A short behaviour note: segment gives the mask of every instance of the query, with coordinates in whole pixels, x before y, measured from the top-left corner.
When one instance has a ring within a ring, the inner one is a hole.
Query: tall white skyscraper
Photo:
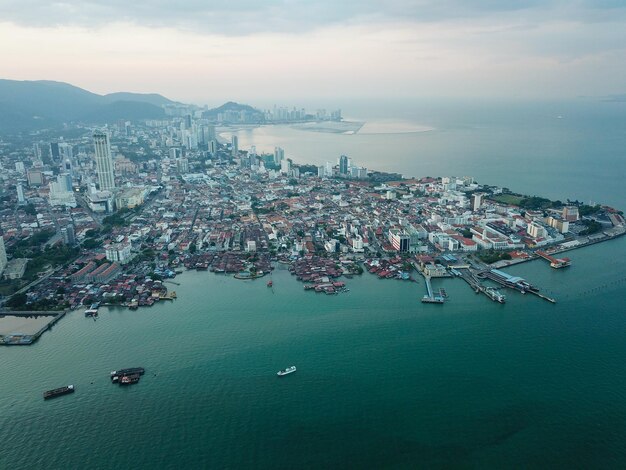
[[[275,147],[274,154],[274,162],[275,164],[280,166],[281,165],[283,160],[284,160],[284,150],[280,147]]]
[[[235,135],[233,135],[231,141],[231,146],[232,156],[235,157],[237,156],[239,151],[238,142],[238,137]]]
[[[98,177],[100,186],[100,190],[111,190],[115,188],[114,173],[114,166],[110,146],[109,135],[103,131],[96,131],[93,135],[95,151],[95,157]]]

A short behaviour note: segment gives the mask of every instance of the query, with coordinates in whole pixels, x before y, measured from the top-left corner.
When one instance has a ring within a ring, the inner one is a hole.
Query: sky
[[[103,3],[89,0],[0,0],[0,78],[23,80],[54,80],[68,82],[100,94],[117,91],[156,92],[176,100],[201,104],[218,104],[226,100],[291,102],[297,99],[370,98],[374,99],[423,97],[548,98],[626,94],[626,0],[314,0],[184,0],[176,3],[169,0],[110,0]]]

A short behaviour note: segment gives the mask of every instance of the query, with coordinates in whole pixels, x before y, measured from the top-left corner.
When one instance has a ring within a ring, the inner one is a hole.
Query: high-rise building
[[[215,156],[217,152],[217,141],[215,140],[210,140],[208,144],[208,152],[213,156]]]
[[[21,183],[18,183],[17,188],[17,192],[18,204],[20,205],[24,205],[26,202],[24,194],[23,187]]]
[[[70,158],[66,158],[61,165],[61,172],[69,174],[71,178],[73,175],[73,166],[72,161]]]
[[[569,222],[574,222],[579,220],[579,211],[577,206],[565,206],[563,209],[562,215],[565,220]]]
[[[182,157],[176,160],[177,171],[181,174],[185,174],[189,172],[189,166],[188,159],[186,158],[182,158]]]
[[[49,187],[49,202],[51,206],[63,205],[67,207],[76,207],[76,202],[74,194],[72,191],[71,183],[71,179],[69,179],[69,191],[68,186],[67,175],[59,175],[56,182],[50,182]]]
[[[57,176],[57,181],[60,187],[64,188],[67,191],[71,192],[73,191],[72,178],[68,173],[63,173]]]
[[[0,234],[0,275],[3,272],[8,262],[3,238]]]
[[[280,166],[282,162],[284,159],[284,150],[280,147],[275,147],[274,154],[274,163],[279,166]]]
[[[216,139],[216,135],[215,126],[211,124],[210,123],[207,127],[207,141]]]
[[[34,143],[33,146],[33,152],[35,159],[41,159],[42,155],[41,154],[41,149],[38,143]]]
[[[75,232],[74,225],[70,224],[65,227],[62,228],[61,231],[63,238],[65,244],[71,246],[75,244],[76,242]]]
[[[348,173],[348,157],[345,155],[341,155],[339,161],[339,171],[340,175],[346,176]]]
[[[58,161],[60,157],[60,152],[59,143],[57,142],[52,142],[54,143],[50,143],[50,156],[53,161]]]
[[[330,177],[332,177],[334,173],[333,169],[333,165],[332,162],[326,162],[325,169],[325,176]]]
[[[59,142],[58,147],[59,156],[61,160],[70,159],[70,161],[73,157],[73,147],[70,145],[66,143],[60,143]]]
[[[471,197],[471,205],[472,211],[476,211],[481,207],[482,203],[483,194],[481,193],[473,193]]]
[[[179,148],[173,147],[169,149],[169,157],[171,160],[175,160],[181,156],[181,149]]]
[[[235,135],[233,135],[231,141],[231,154],[234,158],[235,157],[237,156],[239,151],[238,142],[238,137]]]
[[[96,131],[93,135],[95,151],[95,157],[98,177],[100,186],[100,190],[111,190],[115,188],[114,171],[114,166],[110,146],[109,135],[103,131]]]
[[[392,246],[396,250],[401,252],[405,252],[409,251],[410,247],[410,236],[404,232],[396,228],[392,228],[389,232],[388,236]]]

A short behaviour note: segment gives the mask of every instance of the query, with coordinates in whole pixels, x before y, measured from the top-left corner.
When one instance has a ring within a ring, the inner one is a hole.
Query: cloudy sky
[[[278,100],[288,103],[297,98],[328,99],[335,97],[405,98],[426,96],[553,97],[595,96],[626,93],[626,0],[314,0],[181,0],[110,0],[105,2],[85,0],[0,0],[0,78],[63,80],[99,93],[118,91],[158,92],[174,99],[200,103],[218,103],[227,100]]]

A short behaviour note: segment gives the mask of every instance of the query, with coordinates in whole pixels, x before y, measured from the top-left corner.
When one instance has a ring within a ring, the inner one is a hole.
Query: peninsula
[[[40,331],[40,322],[25,333],[15,330],[27,320],[22,313],[18,321],[10,316],[16,312],[45,312],[49,315],[92,305],[117,305],[135,309],[175,298],[172,279],[185,268],[235,275],[240,279],[251,279],[270,274],[276,262],[287,264],[307,290],[328,294],[348,292],[349,277],[362,274],[411,281],[425,280],[423,303],[445,303],[446,291],[434,292],[429,281],[434,277],[458,277],[494,301],[505,302],[506,295],[495,287],[515,289],[554,302],[529,281],[508,276],[501,267],[541,257],[553,268],[565,268],[572,262],[558,253],[621,236],[626,230],[622,211],[603,205],[586,205],[576,200],[556,201],[514,193],[510,189],[482,184],[467,176],[409,178],[363,168],[345,154],[322,166],[293,162],[278,146],[271,155],[239,148],[236,135],[226,144],[217,141],[215,126],[206,116],[187,114],[154,120],[120,121],[103,129],[74,124],[63,129],[4,136],[0,161],[3,167],[0,254],[2,308],[0,322],[0,344],[25,344],[24,336]],[[87,310],[97,316],[97,307]]]

